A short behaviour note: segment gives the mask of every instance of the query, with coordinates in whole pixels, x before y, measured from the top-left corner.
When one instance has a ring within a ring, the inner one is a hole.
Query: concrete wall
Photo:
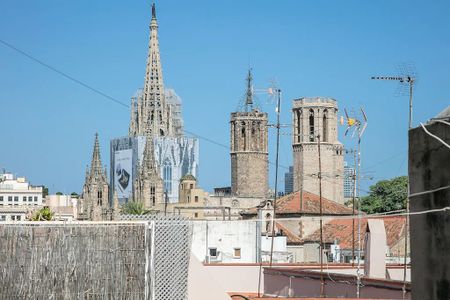
[[[199,261],[205,261],[205,259],[210,261],[239,263],[244,262],[256,262],[256,257],[257,247],[256,222],[238,221],[229,222],[215,221],[193,221],[192,253],[196,256]],[[217,252],[217,257],[209,257],[209,248],[216,248]],[[234,248],[240,248],[241,257],[234,257]]]
[[[273,269],[264,269],[264,295],[274,297],[309,297],[313,298],[321,296],[321,285],[320,272],[316,271],[297,271],[283,270],[280,268]],[[362,286],[360,290],[360,297],[366,299],[402,299],[402,282],[389,280],[379,280],[367,278],[362,278]],[[334,270],[323,274],[324,286],[324,296],[332,298],[356,298],[356,276],[352,275],[336,274]],[[407,287],[406,299],[410,299],[409,287]]]
[[[259,257],[258,252],[261,247],[261,256],[264,262],[268,260],[271,244],[271,237],[267,237],[258,233],[257,222],[241,221],[193,221],[193,229],[192,252],[200,262],[241,263],[253,263],[258,262]],[[275,237],[273,260],[275,262],[289,262],[292,255],[287,252],[286,241],[286,237],[282,236]],[[210,256],[210,248],[216,249],[217,253],[216,257]],[[236,249],[240,249],[240,256],[236,256]]]
[[[414,300],[441,299],[450,299],[450,219],[448,211],[410,216],[411,241],[412,279],[412,295]],[[431,190],[450,185],[450,149],[444,147],[442,143],[426,134],[422,128],[418,127],[409,132],[409,166],[410,194]],[[411,212],[415,212],[446,207],[450,205],[450,189],[445,189],[440,191],[419,196],[410,197],[410,204]],[[435,123],[425,127],[428,131],[444,140],[448,145],[450,142],[450,126],[442,123]]]

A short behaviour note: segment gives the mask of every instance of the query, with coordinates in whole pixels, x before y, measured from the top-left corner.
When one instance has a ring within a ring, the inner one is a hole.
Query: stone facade
[[[113,219],[114,212],[109,203],[109,188],[106,169],[103,169],[100,154],[100,148],[98,138],[98,134],[96,134],[92,159],[90,170],[88,168],[86,171],[85,183],[84,184],[79,207],[79,218],[82,219],[94,221],[109,220]],[[115,196],[115,201],[118,201]]]
[[[156,16],[155,3],[152,6],[152,17],[150,25],[150,37],[145,79],[144,88],[138,91],[135,97],[132,97],[131,108],[131,116],[129,130],[129,135],[134,136],[141,135],[145,135],[148,127],[150,128],[151,136],[182,136],[183,132],[183,126],[181,118],[181,102],[179,102],[175,93],[171,90],[166,91],[164,87],[161,61],[160,56],[158,36],[158,26]]]
[[[230,151],[231,159],[231,188],[232,196],[241,197],[249,197],[266,198],[268,191],[268,132],[267,127],[268,117],[267,113],[261,112],[254,107],[253,95],[252,78],[251,70],[250,69],[246,80],[247,86],[244,108],[237,112],[231,113],[230,129],[231,135],[231,147]]]
[[[138,201],[143,203],[146,209],[153,208],[158,204],[164,203],[163,186],[163,181],[160,175],[159,169],[154,158],[154,147],[153,140],[149,135],[147,138],[144,153],[140,167],[138,171],[137,177],[133,186],[133,200]],[[148,127],[150,127],[149,123]]]
[[[231,176],[232,194],[239,197],[256,197],[265,198],[268,192],[268,141],[267,122],[268,118],[267,113],[260,112],[256,110],[249,112],[235,112],[231,114]]]
[[[318,140],[320,138],[321,167],[322,183],[322,196],[329,199],[340,203],[344,203],[343,190],[343,181],[344,177],[343,168],[343,146],[338,140],[337,122],[338,118],[337,116],[338,108],[336,100],[330,98],[317,97],[313,98],[301,98],[293,101],[293,138],[294,182],[294,191],[304,190],[315,194],[319,194],[319,183],[318,176],[319,171]]]

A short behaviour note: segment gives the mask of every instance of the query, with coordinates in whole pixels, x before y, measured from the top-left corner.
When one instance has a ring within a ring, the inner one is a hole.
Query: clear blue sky
[[[414,124],[425,121],[449,105],[450,61],[450,1],[265,1],[185,1],[165,0],[157,2],[157,11],[165,86],[174,88],[182,98],[186,129],[224,144],[229,145],[229,113],[234,111],[245,90],[245,77],[249,64],[254,68],[255,87],[265,87],[275,78],[283,92],[282,122],[289,123],[292,99],[304,96],[329,96],[338,100],[340,108],[356,109],[363,104],[369,117],[369,124],[363,143],[363,169],[377,180],[407,173],[407,96],[395,97],[396,83],[370,81],[372,75],[396,74],[395,66],[406,61],[414,61],[420,78],[415,95]],[[109,165],[109,139],[127,134],[130,111],[74,83],[0,44],[0,110],[1,122],[0,167],[30,179],[33,184],[47,185],[52,192],[80,192],[83,183],[85,167],[90,161],[95,131],[99,132],[103,163]],[[150,2],[145,0],[127,1],[82,0],[72,1],[43,0],[39,1],[2,0],[0,4],[0,38],[41,60],[125,103],[143,85],[150,20]],[[201,139],[200,148],[200,184],[206,189],[228,185],[230,181],[229,151]],[[292,161],[290,136],[282,136],[280,164],[287,167]],[[274,108],[263,95],[258,99],[274,121]],[[341,135],[341,141],[350,148],[353,140]],[[270,144],[276,140],[271,132]],[[373,182],[364,182],[364,188]]]

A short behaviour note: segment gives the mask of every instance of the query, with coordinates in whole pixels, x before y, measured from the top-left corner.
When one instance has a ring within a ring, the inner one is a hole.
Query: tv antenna
[[[409,97],[409,110],[408,127],[408,131],[412,128],[413,110],[413,88],[417,81],[417,77],[415,68],[413,63],[404,63],[397,67],[399,75],[395,77],[387,76],[381,76],[371,77],[371,79],[376,80],[386,80],[399,81],[400,85],[397,91],[397,95],[405,94],[405,90],[408,91]],[[408,242],[409,220],[409,197],[407,197],[406,202],[406,214],[404,236],[405,245],[404,246],[405,251],[404,256],[403,284],[403,299],[407,298],[406,297],[406,284],[407,258]],[[409,192],[409,176],[408,178],[408,194]]]
[[[360,109],[362,120],[358,118],[355,116],[350,117],[346,109],[344,107],[345,117],[345,121],[343,116],[341,116],[340,124],[343,125],[346,123],[347,127],[344,135],[347,136],[348,132],[351,130],[353,130],[351,137],[353,138],[357,132],[358,134],[358,143],[360,143],[361,138],[364,133],[367,126],[367,120],[368,122],[367,116],[363,108],[361,107]]]
[[[358,138],[358,144],[355,162],[355,171],[353,179],[354,186],[353,187],[353,214],[355,214],[355,199],[358,198],[358,224],[357,222],[358,230],[357,234],[358,238],[357,268],[357,289],[356,293],[358,298],[360,297],[361,279],[361,253],[362,249],[361,240],[361,220],[360,197],[361,166],[361,143],[362,137],[367,127],[368,121],[367,115],[362,107],[360,109],[360,115],[350,116],[349,115],[346,109],[344,109],[346,117],[345,122],[346,120],[347,128],[345,134],[346,137],[350,130],[353,130],[351,137],[353,138],[357,132]],[[354,218],[352,223],[353,249],[354,247]],[[344,126],[344,119],[342,116],[340,122]],[[354,250],[351,252],[354,253]]]
[[[398,74],[397,76],[372,76],[371,79],[374,80],[379,80],[398,81],[399,83],[396,94],[397,96],[408,94],[409,96],[409,114],[408,129],[412,129],[412,123],[413,101],[413,88],[417,81],[417,76],[414,65],[413,63],[405,63],[397,66]]]

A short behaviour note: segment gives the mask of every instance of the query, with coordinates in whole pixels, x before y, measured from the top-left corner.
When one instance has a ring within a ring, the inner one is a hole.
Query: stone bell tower
[[[233,195],[239,197],[266,198],[268,191],[268,132],[267,127],[268,117],[267,113],[261,112],[258,109],[254,108],[251,70],[249,70],[247,78],[247,89],[244,107],[241,111],[231,113],[230,129],[231,133],[231,147],[230,151],[231,159],[231,186]]]
[[[337,114],[338,110],[337,101],[331,98],[317,97],[311,98],[300,98],[293,101],[292,117],[293,121],[293,141],[294,179],[294,191],[304,190],[319,195],[319,179],[318,181],[319,166],[318,139],[320,139],[321,169],[322,183],[322,196],[327,199],[341,203],[344,203],[343,190],[343,146],[338,140],[337,124],[338,120]]]

